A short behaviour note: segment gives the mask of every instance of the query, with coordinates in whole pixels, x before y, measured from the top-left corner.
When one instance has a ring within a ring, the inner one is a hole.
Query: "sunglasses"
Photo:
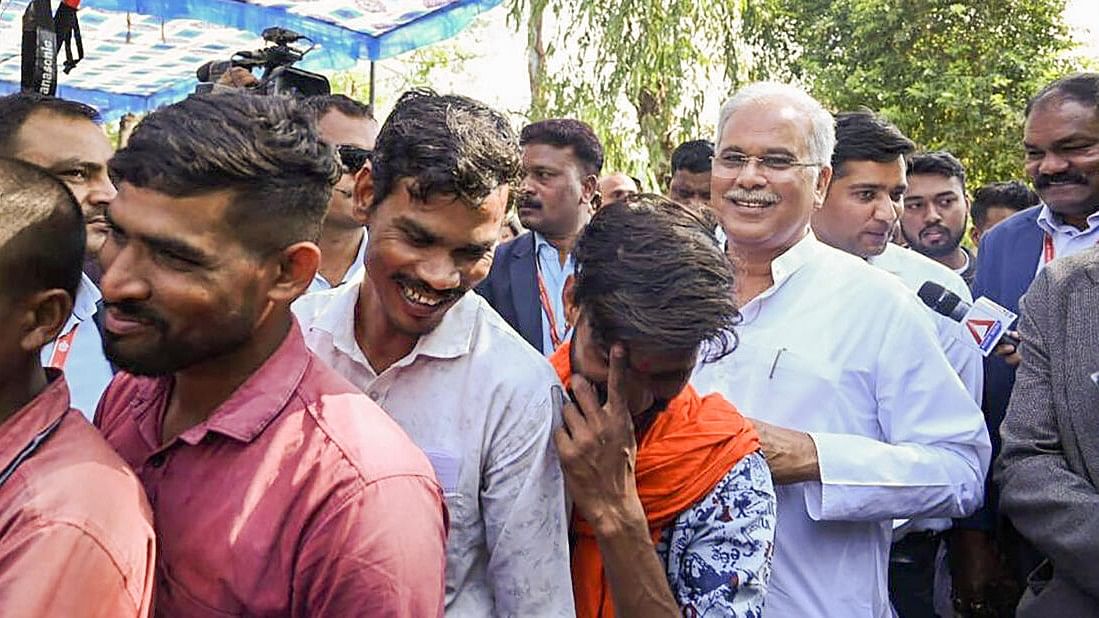
[[[355,174],[371,159],[374,151],[351,145],[338,145],[336,149],[340,160],[347,173]]]

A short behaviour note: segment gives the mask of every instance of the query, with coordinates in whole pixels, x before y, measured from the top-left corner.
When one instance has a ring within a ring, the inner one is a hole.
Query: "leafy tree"
[[[512,0],[510,4],[513,24],[527,24],[532,103],[531,120],[563,115],[580,118],[592,124],[606,149],[606,170],[619,169],[647,179],[647,189],[657,189],[657,181],[663,183],[671,150],[683,140],[709,136],[700,117],[708,86],[729,81],[736,74],[737,0],[622,0],[610,4],[579,0]],[[545,25],[551,19],[557,26],[555,35],[546,36]]]
[[[838,112],[865,106],[884,114],[923,148],[949,150],[964,162],[973,185],[1021,176],[1023,110],[1027,99],[1048,81],[1075,68],[1066,53],[1074,46],[1063,21],[1065,0],[973,0],[964,2],[947,0],[753,0],[744,2],[743,21],[748,43],[756,52],[751,78],[794,79],[804,83],[816,97]]]

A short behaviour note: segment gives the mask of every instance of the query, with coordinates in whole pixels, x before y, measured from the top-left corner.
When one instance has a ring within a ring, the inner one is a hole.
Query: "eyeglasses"
[[[333,191],[338,193],[344,196],[345,198],[350,199],[352,198],[354,194],[353,191],[340,188],[336,187],[333,187]]]
[[[760,157],[750,156],[736,152],[727,152],[713,158],[713,169],[715,173],[724,171],[726,175],[738,175],[754,161],[763,173],[784,172],[796,167],[815,167],[823,165],[817,162],[799,161],[787,155],[765,155]]]
[[[356,146],[343,144],[337,146],[337,152],[341,162],[347,173],[356,174],[368,161],[372,161],[373,151]]]

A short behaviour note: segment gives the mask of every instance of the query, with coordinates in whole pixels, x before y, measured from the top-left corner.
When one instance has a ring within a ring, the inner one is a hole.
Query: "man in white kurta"
[[[979,507],[991,450],[979,408],[945,358],[927,312],[899,280],[856,257],[824,245],[808,231],[811,213],[822,205],[832,172],[829,163],[835,139],[831,116],[804,92],[783,85],[757,84],[740,91],[722,108],[713,173],[713,205],[729,238],[729,253],[738,267],[738,296],[743,304],[739,350],[717,363],[700,366],[693,382],[700,392],[720,392],[755,421],[776,483],[778,514],[772,584],[766,607],[767,617],[890,617],[886,577],[893,519],[963,516]]]

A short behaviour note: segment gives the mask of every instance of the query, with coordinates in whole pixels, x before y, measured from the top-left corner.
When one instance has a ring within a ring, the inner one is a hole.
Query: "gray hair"
[[[836,142],[834,117],[818,101],[802,89],[793,85],[775,82],[755,82],[742,88],[723,104],[719,116],[715,144],[720,145],[721,135],[728,120],[735,111],[749,104],[780,99],[798,108],[805,113],[810,122],[811,132],[807,137],[809,156],[811,160],[829,167]]]

